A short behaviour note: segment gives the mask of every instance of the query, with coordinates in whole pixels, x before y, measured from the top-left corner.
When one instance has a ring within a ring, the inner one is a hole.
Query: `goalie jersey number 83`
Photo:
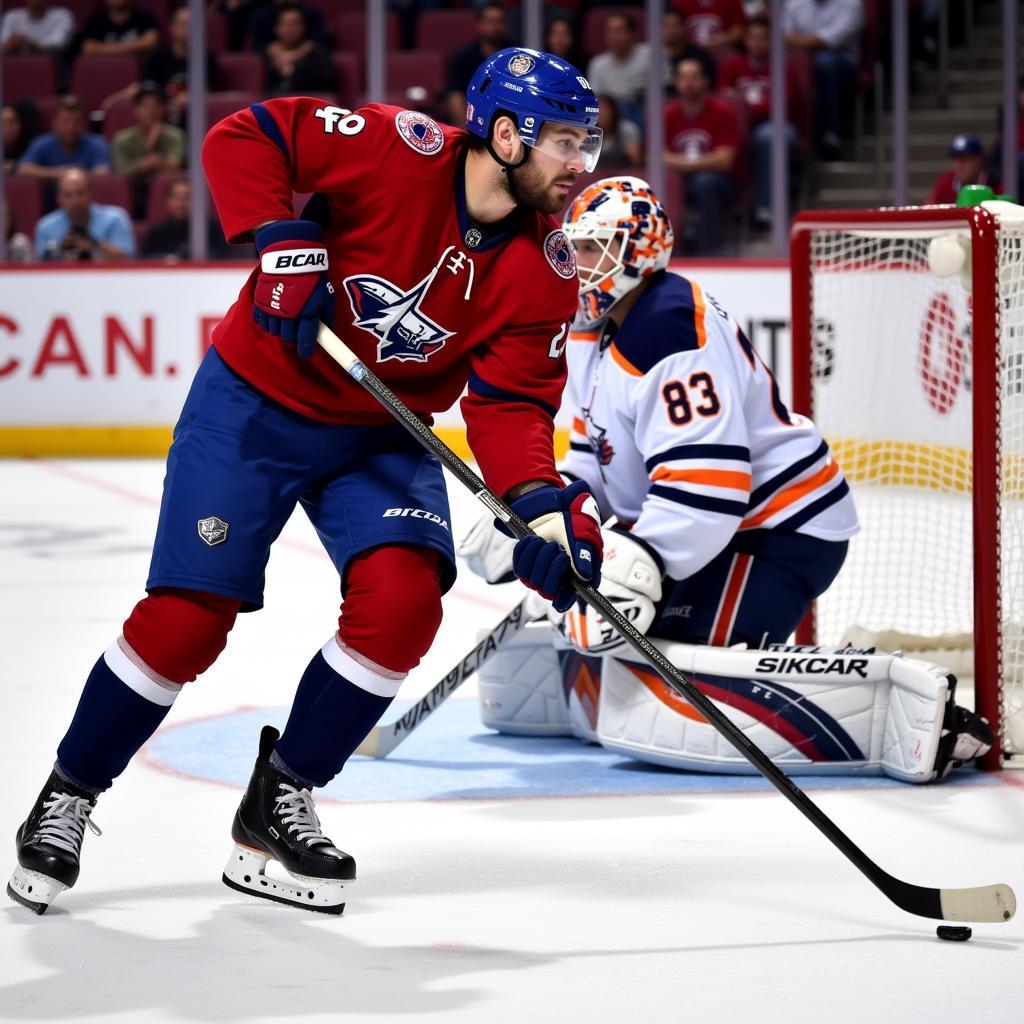
[[[659,273],[617,330],[608,318],[595,325],[575,324],[566,348],[569,367],[568,396],[575,409],[565,470],[590,482],[604,515],[614,515],[660,555],[668,576],[680,580],[692,576],[719,554],[739,531],[768,530],[796,532],[827,541],[845,541],[859,530],[854,504],[841,469],[812,421],[786,409],[774,378],[738,325],[697,283],[668,272]]]

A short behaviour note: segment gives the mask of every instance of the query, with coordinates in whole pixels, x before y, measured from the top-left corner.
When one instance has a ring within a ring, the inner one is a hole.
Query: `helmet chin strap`
[[[525,164],[529,158],[530,154],[530,147],[523,143],[523,157],[517,162],[513,163],[506,161],[500,157],[494,148],[492,139],[488,137],[487,144],[487,149],[492,157],[499,165],[502,173],[519,168]]]

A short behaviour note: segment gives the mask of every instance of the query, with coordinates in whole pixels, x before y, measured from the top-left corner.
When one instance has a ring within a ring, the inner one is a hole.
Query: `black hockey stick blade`
[[[844,833],[769,757],[647,639],[630,624],[603,594],[579,579],[573,583],[581,598],[604,616],[679,696],[698,709],[715,729],[727,740],[894,904],[909,913],[933,919],[969,922],[1005,922],[1012,918],[1016,908],[1015,895],[1009,885],[1001,884],[962,889],[936,889],[909,884],[885,872]],[[320,325],[318,341],[328,354],[384,407],[471,492],[519,539],[530,534],[532,530],[442,441],[325,325]]]

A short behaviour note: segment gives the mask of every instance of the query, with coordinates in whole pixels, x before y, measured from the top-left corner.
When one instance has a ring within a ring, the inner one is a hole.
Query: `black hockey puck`
[[[972,928],[964,926],[950,926],[944,925],[938,927],[936,933],[939,938],[947,941],[960,942],[965,942],[971,938],[972,934]]]

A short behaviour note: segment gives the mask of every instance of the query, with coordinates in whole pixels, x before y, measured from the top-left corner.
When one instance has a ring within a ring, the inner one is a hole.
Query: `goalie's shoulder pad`
[[[674,274],[667,274],[642,295],[622,325],[616,332],[612,344],[617,363],[632,376],[644,376],[665,360],[683,353],[694,352],[704,348],[708,340],[706,319],[707,301],[702,289],[693,281]]]
[[[603,527],[601,531],[604,548],[602,567],[603,580],[619,584],[656,602],[661,599],[664,568],[660,558],[653,548],[618,525]]]

